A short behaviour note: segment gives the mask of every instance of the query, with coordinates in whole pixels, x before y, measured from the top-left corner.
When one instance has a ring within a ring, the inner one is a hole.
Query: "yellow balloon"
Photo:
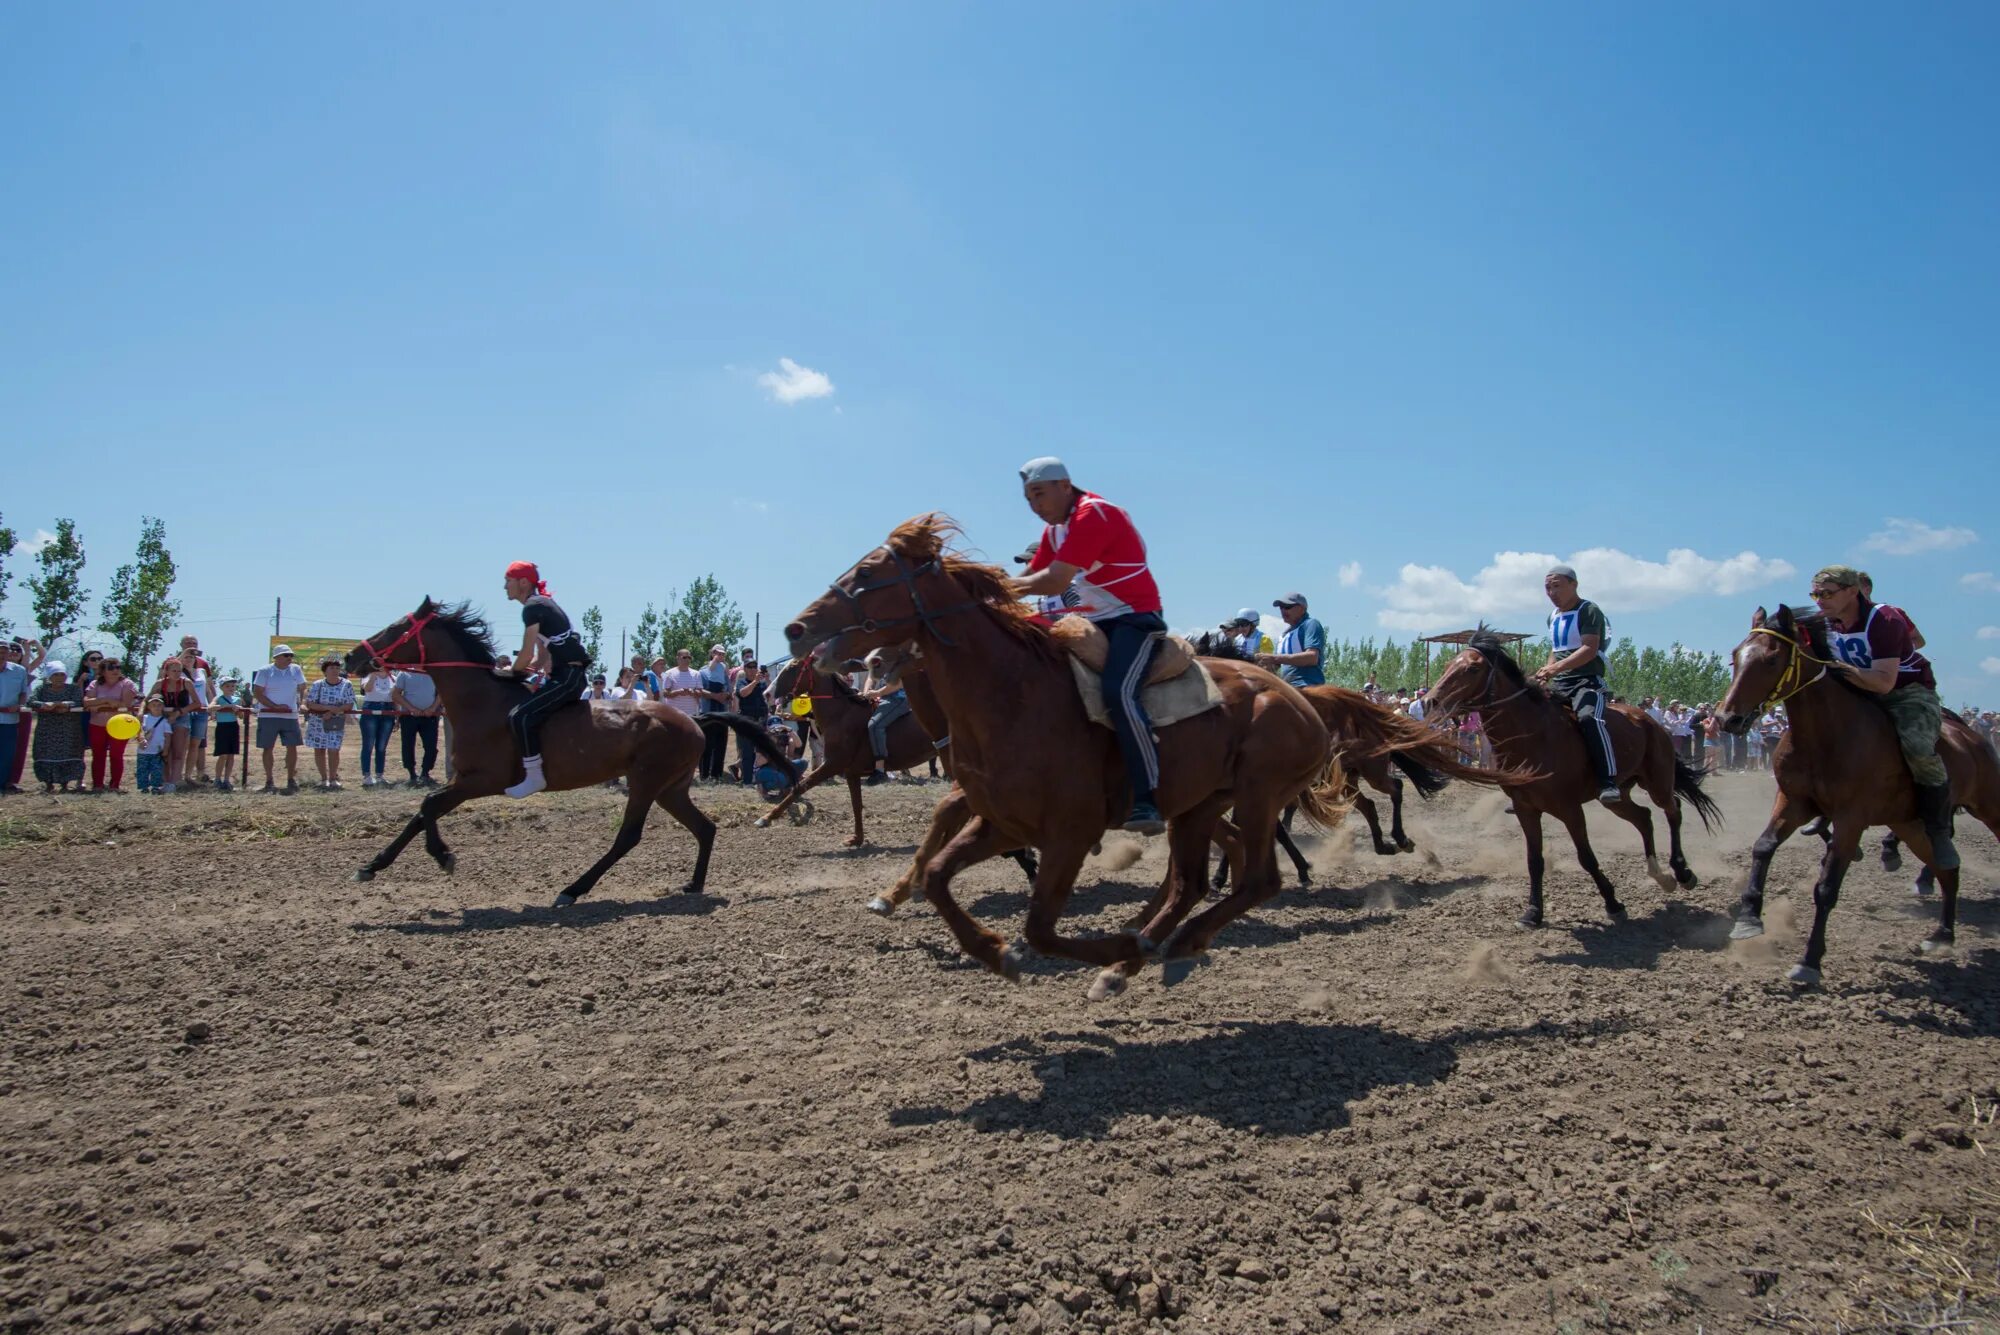
[[[806,697],[795,697],[791,702],[790,707],[792,714],[797,717],[806,717],[811,713],[812,707],[810,699]]]
[[[107,734],[115,740],[128,741],[137,736],[141,730],[140,721],[135,715],[120,713],[112,716],[105,725]]]

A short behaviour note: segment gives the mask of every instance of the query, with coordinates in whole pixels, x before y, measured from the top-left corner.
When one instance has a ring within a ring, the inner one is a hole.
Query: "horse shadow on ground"
[[[1289,1136],[1345,1127],[1352,1102],[1381,1087],[1427,1088],[1455,1074],[1461,1049],[1483,1044],[1565,1041],[1621,1029],[1618,1021],[1454,1031],[1431,1039],[1415,1038],[1375,1024],[1245,1022],[1187,1023],[1191,1033],[1162,1041],[1124,1042],[1102,1032],[1084,1031],[1013,1040],[967,1054],[975,1064],[1016,1064],[1030,1069],[1040,1085],[1037,1091],[991,1094],[961,1107],[909,1106],[890,1110],[891,1125],[913,1127],[959,1120],[982,1132],[1039,1131],[1070,1140],[1099,1140],[1124,1116],[1203,1117],[1252,1134]]]
[[[1680,947],[1714,952],[1726,948],[1733,921],[1727,914],[1681,901],[1670,901],[1655,913],[1622,921],[1583,924],[1571,930],[1579,950],[1544,957],[1543,963],[1618,970],[1650,970],[1656,968],[1662,955]]]
[[[840,846],[824,849],[808,850],[803,856],[816,859],[850,860],[889,855],[906,858],[915,855],[917,844],[898,845],[880,845],[870,842],[856,847]]]
[[[1355,889],[1325,885],[1303,888],[1292,885],[1230,924],[1218,939],[1217,946],[1290,942],[1321,935],[1343,936],[1394,921],[1396,913],[1486,882],[1483,877],[1462,877],[1440,882],[1412,883],[1385,877]],[[1070,912],[1085,916],[1113,906],[1127,907],[1136,914],[1157,890],[1157,883],[1137,886],[1125,882],[1103,881],[1079,888],[1070,898]],[[985,893],[968,908],[982,919],[1025,916],[1031,899],[1026,888]],[[1303,910],[1311,915],[1296,923],[1276,923],[1260,915],[1276,910]],[[1223,895],[1212,890],[1204,905],[1219,902]]]
[[[411,937],[448,936],[467,933],[523,929],[579,929],[637,918],[679,918],[704,916],[731,902],[724,896],[672,893],[654,899],[630,900],[586,898],[565,909],[526,904],[518,908],[473,908],[461,910],[455,919],[435,909],[427,920],[395,922],[355,922],[348,926],[356,933],[388,932]]]
[[[1917,957],[1910,962],[1915,974],[1892,983],[1883,995],[1922,1008],[1909,1015],[1878,1011],[1878,1018],[1898,1027],[1921,1029],[1955,1038],[2000,1037],[2000,949],[1973,947],[1962,939],[1953,958]]]

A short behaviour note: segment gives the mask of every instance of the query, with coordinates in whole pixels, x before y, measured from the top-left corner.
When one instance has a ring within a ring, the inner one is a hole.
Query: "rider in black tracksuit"
[[[589,658],[569,618],[550,596],[533,563],[516,562],[507,567],[506,588],[508,597],[523,604],[524,640],[513,669],[523,675],[534,668],[538,657],[546,652],[546,679],[539,689],[509,712],[509,725],[523,753],[524,779],[505,790],[510,797],[523,798],[546,788],[540,742],[540,727],[553,712],[579,701],[586,687]]]

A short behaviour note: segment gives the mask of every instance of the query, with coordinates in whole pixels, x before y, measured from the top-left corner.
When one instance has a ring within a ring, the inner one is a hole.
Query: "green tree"
[[[662,654],[663,650],[661,639],[662,619],[652,603],[648,602],[637,621],[632,633],[630,648],[632,653],[642,654],[648,661]],[[667,649],[667,656],[671,657],[671,649]]]
[[[748,624],[713,573],[698,578],[683,592],[675,593],[672,598],[676,605],[670,606],[663,623],[664,642],[669,649],[692,648],[697,663],[705,662],[708,646],[719,643],[728,647],[741,640],[747,632]]]
[[[584,648],[592,664],[601,664],[600,649],[604,628],[601,610],[595,605],[591,605],[583,614],[580,620],[580,629]]]
[[[82,585],[81,572],[85,562],[85,552],[72,519],[57,519],[55,537],[43,546],[36,559],[41,573],[29,577],[25,582],[31,593],[35,618],[45,644],[50,644],[78,627],[84,614],[87,596]]]
[[[13,529],[0,524],[0,635],[11,635],[12,627],[4,612],[4,605],[12,574],[6,567],[6,562],[11,556],[17,545],[17,535]]]
[[[100,628],[116,637],[123,646],[128,660],[137,660],[136,679],[144,683],[151,654],[159,649],[169,625],[179,614],[180,604],[170,596],[177,570],[165,543],[164,522],[152,517],[144,517],[134,562],[117,568],[103,604]]]

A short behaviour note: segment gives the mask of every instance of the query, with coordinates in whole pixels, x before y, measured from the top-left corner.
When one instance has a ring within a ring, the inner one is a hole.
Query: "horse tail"
[[[1389,759],[1408,779],[1420,797],[1428,801],[1448,786],[1449,779],[1408,752],[1399,750],[1389,753]]]
[[[1707,831],[1714,832],[1722,822],[1722,813],[1717,803],[1702,787],[1703,774],[1676,756],[1674,760],[1674,791],[1685,801],[1695,809]]]
[[[737,714],[708,714],[693,716],[693,720],[705,733],[715,727],[723,727],[749,740],[758,755],[771,762],[773,768],[788,777],[785,790],[788,794],[800,779],[800,774],[794,763],[771,738],[766,728],[756,721]]]
[[[1330,753],[1318,779],[1299,794],[1296,800],[1299,810],[1311,825],[1323,832],[1329,832],[1339,825],[1349,811],[1349,804],[1340,798],[1347,785],[1347,776],[1338,753]]]

